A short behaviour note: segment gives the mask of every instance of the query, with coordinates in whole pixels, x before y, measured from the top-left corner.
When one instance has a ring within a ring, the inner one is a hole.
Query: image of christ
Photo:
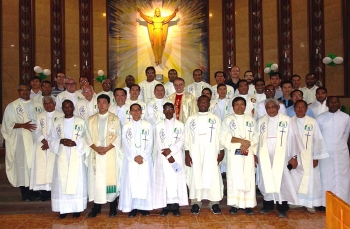
[[[147,22],[147,26],[149,37],[151,44],[155,60],[155,63],[157,66],[162,63],[162,58],[167,38],[168,30],[168,23],[175,17],[177,12],[178,12],[178,8],[175,9],[174,13],[166,17],[161,17],[161,12],[159,8],[156,8],[154,13],[154,17],[148,16],[143,13],[142,12],[140,8],[136,8],[142,18]]]

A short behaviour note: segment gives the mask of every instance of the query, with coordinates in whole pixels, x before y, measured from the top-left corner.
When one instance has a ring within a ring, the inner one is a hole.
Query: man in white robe
[[[163,85],[161,84],[157,84],[159,85],[156,85],[154,90],[155,98],[152,99],[147,103],[146,108],[146,112],[145,119],[152,124],[152,125],[155,129],[156,124],[160,122],[161,121],[165,120],[165,116],[163,113],[163,105],[166,103],[171,103],[170,99],[165,98],[165,89]]]
[[[245,114],[252,115],[250,116],[254,117],[256,110],[256,98],[254,94],[248,94],[249,86],[248,87],[248,82],[245,80],[240,80],[238,83],[238,91],[240,93],[236,95],[232,98],[239,97],[243,97],[246,101],[246,107]],[[230,113],[228,114],[232,114],[234,113],[233,109],[230,109],[229,111]]]
[[[217,103],[217,99],[213,98],[212,100],[212,90],[209,88],[204,88],[201,95],[203,95],[207,96],[210,100],[210,108],[209,106],[208,112],[215,114],[215,110]]]
[[[6,152],[5,157],[6,173],[8,180],[13,187],[20,187],[23,201],[35,200],[34,193],[29,190],[30,180],[30,171],[32,166],[32,162],[34,147],[33,131],[36,129],[36,114],[34,106],[30,98],[30,88],[24,84],[20,84],[17,88],[19,99],[17,99],[6,106],[2,122],[1,131],[5,142]]]
[[[120,121],[122,126],[127,122],[128,122],[127,118],[129,117],[129,109],[127,109],[126,101],[127,93],[125,89],[121,88],[115,88],[113,94],[114,92],[114,96],[116,103],[116,104],[110,106],[108,111],[116,115],[117,115]]]
[[[187,183],[189,190],[189,196],[192,205],[191,212],[193,214],[199,214],[203,199],[207,199],[210,201],[209,206],[214,214],[221,214],[221,210],[219,206],[219,202],[223,196],[223,183],[220,171],[219,163],[224,159],[224,151],[219,142],[221,131],[221,119],[214,114],[207,112],[210,105],[210,100],[207,96],[201,95],[197,101],[199,112],[189,117],[186,122],[185,127],[185,163],[188,168],[187,175]]]
[[[67,100],[71,100],[73,103],[75,107],[77,103],[77,102],[84,99],[84,97],[81,93],[81,92],[76,91],[76,83],[74,79],[72,78],[66,78],[65,83],[66,90],[58,94],[56,98],[56,109],[60,111],[62,111],[62,102],[67,99]]]
[[[130,99],[130,87],[135,84],[135,80],[134,76],[130,75],[127,75],[125,78],[125,83],[126,87],[122,88],[127,92],[127,96],[126,98],[127,100]],[[140,94],[138,98],[138,100],[144,101],[143,100],[143,96]]]
[[[126,100],[126,110],[127,108],[126,115],[126,121],[124,122],[128,122],[132,120],[132,117],[130,111],[130,107],[131,105],[136,103],[140,105],[142,110],[142,114],[141,118],[144,119],[145,119],[146,115],[146,103],[138,99],[140,92],[141,89],[139,85],[135,84],[131,86],[130,91],[130,99]]]
[[[298,195],[298,205],[305,206],[310,213],[315,213],[314,207],[322,206],[322,195],[320,171],[318,166],[319,160],[328,157],[322,135],[318,126],[316,120],[306,115],[307,108],[307,104],[304,100],[300,100],[294,103],[294,108],[296,115],[292,119],[297,127],[300,136],[303,142],[304,148],[301,153],[301,157],[299,159],[298,157],[299,165],[295,170],[290,170],[295,180],[299,184]]]
[[[254,138],[253,133],[255,126],[255,120],[250,115],[244,114],[246,101],[241,97],[235,97],[232,102],[234,111],[234,114],[228,116],[223,120],[221,137],[220,142],[225,147],[227,156],[226,161],[227,200],[227,205],[231,206],[230,213],[236,215],[239,207],[245,209],[245,213],[250,215],[253,214],[252,208],[253,208],[257,205],[255,187],[255,163],[254,158],[256,154],[256,141]]]
[[[265,90],[265,81],[261,78],[260,78],[255,81],[255,87],[256,95],[255,93],[256,98],[257,102],[256,100],[257,105],[261,102],[265,100],[266,100],[266,96],[264,92]],[[255,113],[257,113],[256,111]]]
[[[169,81],[168,82],[164,84],[165,92],[165,97],[168,98],[171,94],[175,93],[175,88],[173,84],[175,79],[178,77],[178,74],[176,70],[174,69],[170,69],[168,72],[168,77]]]
[[[214,73],[214,77],[216,82],[216,85],[212,86],[211,89],[213,94],[212,98],[213,96],[212,100],[217,99],[219,96],[217,92],[217,88],[219,84],[225,84],[227,78],[225,73],[222,71],[218,71]],[[230,85],[226,85],[227,91],[226,97],[227,99],[231,99],[234,95],[234,88],[231,86]]]
[[[266,98],[265,100],[262,101],[257,104],[256,108],[255,117],[256,121],[267,114],[266,112],[265,103],[266,99],[267,99],[270,98],[274,98],[275,96],[275,89],[273,85],[270,84],[265,87],[265,92]],[[282,114],[286,115],[286,108],[284,104],[282,103],[280,103],[278,112]]]
[[[124,125],[122,129],[122,147],[124,154],[121,176],[121,185],[118,209],[124,212],[129,212],[129,217],[132,218],[136,216],[138,209],[144,217],[150,215],[149,210],[152,210],[152,185],[153,163],[151,154],[153,150],[153,129],[150,123],[141,119],[142,112],[140,104],[133,104],[130,108],[130,112],[132,116],[132,120]]]
[[[112,86],[112,82],[110,78],[107,78],[103,80],[101,84],[102,84],[102,91],[97,94],[96,97],[97,97],[102,94],[105,94],[109,96],[111,101],[111,105],[114,105],[115,103],[114,94],[113,96],[113,91],[111,91]]]
[[[324,87],[320,87],[316,89],[316,101],[315,101],[308,106],[311,111],[312,111],[316,118],[321,114],[326,111],[328,111],[328,106],[326,105],[327,95],[327,89]]]
[[[81,92],[84,97],[84,99],[78,101],[75,108],[74,115],[84,119],[86,121],[88,121],[89,117],[97,113],[98,112],[97,101],[97,97],[93,90],[92,86],[90,85],[86,85],[82,87]]]
[[[265,107],[268,114],[259,119],[257,127],[255,131],[256,137],[259,141],[258,148],[258,169],[257,173],[258,187],[264,198],[263,207],[259,212],[264,214],[274,209],[274,203],[277,203],[278,216],[281,218],[287,217],[288,203],[294,204],[298,204],[297,192],[297,188],[289,169],[295,169],[298,164],[297,160],[303,147],[302,142],[297,132],[295,125],[288,116],[278,113],[279,107],[279,102],[273,98],[266,99]]]
[[[156,80],[155,81],[156,73],[155,68],[152,66],[148,66],[145,71],[146,75],[146,80],[143,81],[139,83],[140,89],[141,89],[141,93],[143,100],[144,103],[148,103],[148,101],[155,97],[153,92],[155,87],[157,84],[161,84],[162,83]],[[131,88],[130,89],[131,91]]]
[[[89,218],[93,218],[101,212],[102,204],[109,202],[110,206],[109,217],[116,217],[117,198],[119,194],[120,185],[119,181],[123,156],[121,149],[121,125],[119,119],[115,114],[108,112],[108,109],[110,105],[110,99],[108,95],[102,94],[97,97],[98,108],[99,112],[89,118],[88,123],[89,134],[87,134],[86,140],[86,144],[90,146],[91,150],[88,150],[89,154],[87,155],[88,167],[88,187],[89,201],[94,201],[94,207],[88,215]]]
[[[247,70],[244,74],[244,80],[246,80],[248,84],[248,94],[255,95],[256,95],[256,92],[254,84],[254,76],[252,71],[251,70]]]
[[[201,97],[201,93],[204,88],[211,88],[210,84],[207,83],[202,81],[203,79],[203,73],[201,69],[196,69],[193,71],[193,75],[194,83],[190,84],[187,87],[186,85],[185,91],[192,94],[197,100],[200,95]]]
[[[68,213],[73,213],[73,218],[79,218],[81,213],[87,208],[87,180],[86,167],[84,163],[85,155],[84,142],[87,126],[85,120],[74,115],[74,106],[72,101],[68,100],[64,100],[61,106],[64,114],[64,118],[57,119],[54,123],[54,127],[52,128],[48,138],[49,147],[56,156],[54,171],[53,175],[51,197],[52,211],[60,213],[59,218],[62,219],[66,217]]]
[[[152,197],[154,209],[159,208],[163,208],[160,216],[166,216],[170,210],[172,211],[174,216],[180,216],[179,206],[183,206],[188,205],[188,200],[184,163],[183,153],[182,151],[184,143],[184,124],[174,118],[175,109],[173,104],[168,102],[163,105],[163,112],[166,118],[166,119],[158,123],[155,129],[155,142],[157,153],[154,164],[153,183],[153,193]]]
[[[320,166],[322,186],[322,207],[326,206],[325,193],[327,191],[331,191],[348,204],[350,204],[350,166],[349,151],[347,143],[349,137],[350,127],[350,119],[349,115],[339,110],[341,104],[340,103],[338,98],[334,96],[329,96],[327,99],[327,105],[330,110],[321,114],[317,117],[317,121],[324,139],[329,157],[321,160],[319,164]],[[318,210],[325,211],[325,208],[318,208]]]
[[[53,171],[55,160],[55,154],[51,152],[48,143],[48,137],[50,132],[53,127],[53,124],[56,119],[64,117],[64,115],[62,112],[55,110],[55,98],[52,96],[43,96],[43,104],[46,111],[37,115],[36,124],[37,128],[34,132],[35,137],[34,142],[34,151],[33,155],[31,175],[30,182],[30,190],[40,191],[41,195],[39,200],[44,201],[50,197],[51,185],[52,181]]]

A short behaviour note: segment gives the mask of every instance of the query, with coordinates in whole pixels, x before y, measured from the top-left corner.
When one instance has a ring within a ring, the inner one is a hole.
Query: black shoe
[[[178,217],[179,216],[181,215],[179,210],[174,210],[173,213],[173,215]]]
[[[253,215],[254,213],[252,209],[250,208],[245,208],[245,213],[249,215]]]
[[[264,207],[260,210],[260,213],[265,214],[269,212],[270,211],[272,211],[272,209]]]
[[[80,216],[80,212],[75,212],[77,213],[73,213],[73,218],[79,218]]]
[[[230,214],[237,214],[238,210],[236,207],[231,207],[230,212],[229,210]]]
[[[325,213],[326,211],[326,207],[322,206],[317,207],[315,208],[320,212]]]
[[[109,217],[113,218],[116,217],[117,213],[117,211],[115,210],[110,210],[109,215]]]
[[[198,204],[194,204],[193,206],[192,204],[191,213],[191,214],[195,214],[195,215],[199,214],[200,208]]]
[[[149,216],[150,214],[150,212],[145,210],[140,210],[142,216]]]
[[[160,216],[167,216],[168,214],[168,210],[164,208],[163,207],[161,214],[160,212]]]
[[[278,217],[281,218],[286,218],[287,216],[287,212],[285,211],[278,211]]]
[[[214,214],[221,214],[221,210],[218,204],[214,204],[211,208],[211,210],[212,210]]]
[[[62,219],[66,218],[67,214],[60,214],[58,218],[61,219]]]
[[[134,209],[129,213],[128,217],[130,218],[134,218],[137,214],[137,209]]]
[[[33,199],[28,195],[24,195],[26,196],[22,196],[22,201],[29,202],[29,201],[33,201]]]
[[[94,208],[93,207],[91,211],[88,215],[88,218],[93,218],[97,216],[97,214],[101,213],[101,210],[97,210]]]

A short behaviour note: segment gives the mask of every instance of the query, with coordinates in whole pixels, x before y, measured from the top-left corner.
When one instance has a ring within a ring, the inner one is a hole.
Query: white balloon
[[[44,75],[50,75],[51,73],[52,72],[48,69],[44,69],[43,71]]]
[[[343,58],[341,57],[335,57],[333,60],[333,61],[335,64],[339,64],[343,63]]]
[[[99,76],[103,76],[104,75],[104,71],[102,70],[98,70],[98,74]]]
[[[323,57],[323,62],[324,64],[328,64],[332,62],[332,59],[329,57],[325,57],[324,59]]]
[[[268,74],[271,70],[269,67],[266,67],[264,70],[264,72]]]
[[[278,69],[278,65],[275,63],[271,65],[271,69],[275,71],[276,70]]]
[[[41,67],[40,66],[36,66],[35,65],[34,70],[36,73],[41,73],[43,71]]]

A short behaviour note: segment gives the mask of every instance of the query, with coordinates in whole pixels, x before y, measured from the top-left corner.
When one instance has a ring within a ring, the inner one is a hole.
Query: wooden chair
[[[345,202],[330,191],[326,191],[326,228],[329,229],[350,229],[350,205]]]

